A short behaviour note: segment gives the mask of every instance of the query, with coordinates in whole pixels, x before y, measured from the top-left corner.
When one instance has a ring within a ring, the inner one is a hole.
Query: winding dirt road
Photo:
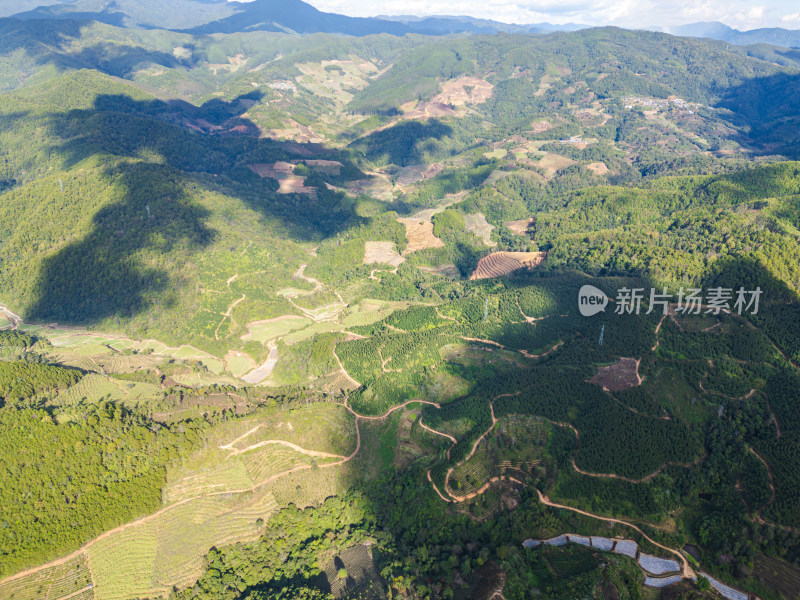
[[[613,518],[596,515],[583,510],[553,502],[536,487],[537,494],[541,503],[554,508],[562,509],[577,513],[588,517],[604,521],[620,524],[631,528],[636,531],[652,544],[678,557],[683,565],[683,578],[690,579],[696,578],[696,575],[683,554],[676,550],[663,545],[655,541],[646,534],[637,526],[625,521]]]
[[[342,373],[348,381],[355,385],[358,388],[360,388],[362,384],[354,379],[345,369],[340,359],[337,354],[335,344],[332,350],[335,359]]]

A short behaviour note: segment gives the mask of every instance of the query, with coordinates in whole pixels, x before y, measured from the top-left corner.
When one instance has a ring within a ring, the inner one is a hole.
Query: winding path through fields
[[[146,516],[111,529],[84,544],[72,553],[40,565],[26,569],[0,580],[0,584],[11,582],[34,574],[42,570],[58,566],[75,559],[97,543],[117,533],[143,525],[182,505],[205,498],[216,496],[250,493],[288,475],[313,468],[310,464],[296,466],[258,482],[247,488],[210,492],[187,498],[166,506]],[[240,452],[270,444],[278,444],[287,446],[306,455],[329,458],[336,458],[340,460],[317,465],[318,468],[330,468],[343,465],[355,458],[361,448],[360,420],[382,420],[394,412],[412,404],[426,404],[441,408],[438,403],[422,400],[409,400],[390,409],[381,415],[372,416],[359,414],[346,404],[341,404],[355,417],[356,447],[349,456],[338,455],[305,449],[292,443],[281,440],[266,440]],[[220,446],[224,450],[233,450],[233,446],[258,430],[259,425],[228,443]]]

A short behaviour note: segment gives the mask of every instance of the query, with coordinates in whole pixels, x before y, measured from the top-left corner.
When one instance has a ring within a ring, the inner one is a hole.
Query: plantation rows
[[[759,452],[770,466],[773,471],[776,494],[775,500],[764,512],[765,518],[776,522],[794,527],[800,527],[800,497],[797,492],[800,488],[800,432],[795,431],[783,435],[779,438],[758,444]]]
[[[781,431],[800,431],[800,373],[795,369],[786,369],[777,372],[768,379],[765,391],[768,396],[770,404],[780,425]]]
[[[246,453],[241,457],[250,478],[253,482],[261,482],[274,475],[287,471],[293,467],[302,464],[308,464],[312,458],[291,449],[280,446],[267,446]],[[320,461],[325,459],[316,459]]]
[[[491,478],[500,475],[510,468],[525,470],[542,456],[548,435],[548,425],[540,420],[531,420],[525,417],[511,416],[499,420],[494,429],[482,440],[473,456],[464,463],[455,468],[451,476],[451,487],[461,496],[477,491]]]
[[[6,362],[0,360],[0,398],[4,399],[6,403],[22,402],[43,392],[67,388],[78,382],[83,375],[81,371],[55,366],[24,361]]]
[[[56,600],[76,592],[92,584],[92,579],[88,567],[86,555],[82,554],[77,557],[60,565],[44,569],[31,576],[0,584],[0,596],[6,600]]]

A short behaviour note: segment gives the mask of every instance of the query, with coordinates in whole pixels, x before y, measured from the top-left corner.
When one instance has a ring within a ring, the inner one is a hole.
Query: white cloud
[[[674,0],[667,2],[660,0],[309,0],[312,4],[321,10],[357,16],[396,15],[465,15],[513,23],[533,23],[545,21],[556,23],[577,22],[592,25],[618,25],[632,27],[666,27],[701,21],[721,21],[731,26],[744,29],[800,23],[800,13],[785,14],[796,7],[796,0],[770,0],[769,7],[744,0]]]

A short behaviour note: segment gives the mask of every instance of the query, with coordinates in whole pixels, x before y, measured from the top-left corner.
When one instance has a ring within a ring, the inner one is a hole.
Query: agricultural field
[[[297,471],[308,490],[308,504],[317,504],[338,488],[341,474],[329,473],[326,464],[339,462],[354,451],[355,439],[353,417],[339,404],[303,407],[287,411],[277,409],[265,410],[247,419],[223,423],[207,432],[198,452],[188,456],[169,470],[163,494],[164,506],[152,515],[110,531],[91,543],[86,554],[71,562],[4,585],[15,598],[40,598],[42,589],[79,591],[91,584],[95,598],[112,600],[159,596],[176,587],[190,586],[203,571],[203,557],[211,547],[257,539],[262,523],[289,501],[298,502],[296,485],[283,479],[296,479],[286,473]]]
[[[86,554],[82,553],[77,556],[59,565],[47,568],[40,571],[33,576],[10,581],[0,584],[0,597],[10,600],[59,600],[66,597],[81,597],[81,591],[89,592],[87,598],[91,598],[92,577],[87,560]]]
[[[384,584],[376,567],[368,545],[359,544],[347,550],[336,556],[324,567],[323,572],[334,597],[355,597],[373,600],[383,600],[387,597],[384,588]],[[347,577],[340,577],[341,568],[345,570]]]
[[[306,317],[290,315],[286,315],[267,320],[252,322],[247,324],[247,328],[248,332],[242,336],[242,340],[253,340],[263,344],[271,340],[283,337],[292,332],[306,327],[310,324],[310,320]]]
[[[509,415],[498,420],[491,432],[480,442],[473,456],[455,468],[450,479],[450,488],[456,495],[465,496],[475,493],[488,483],[490,479],[508,474],[520,479],[536,475],[535,467],[540,463],[544,455],[548,437],[549,426],[545,421],[531,417],[515,415]]]
[[[95,596],[98,600],[124,599],[152,595],[161,595],[176,586],[182,587],[194,581],[203,570],[202,558],[212,546],[252,540],[259,536],[259,520],[267,520],[278,508],[273,495],[266,488],[254,492],[202,498],[179,503],[156,514],[145,522],[137,522],[94,543],[88,550],[89,562],[93,576]]]
[[[754,577],[767,588],[788,598],[798,597],[798,590],[800,590],[800,569],[780,559],[762,555],[755,558],[755,562]]]
[[[449,598],[653,599],[700,593],[672,550],[689,544],[718,581],[766,599],[791,598],[798,583],[800,312],[797,115],[792,106],[800,59],[762,43],[748,47],[619,28],[536,34],[470,35],[337,35],[343,20],[312,36],[268,17],[250,19],[245,31],[198,33],[235,24],[249,8],[212,2],[181,19],[208,17],[208,23],[128,28],[146,9],[113,23],[1,19],[0,89],[0,196],[0,314],[0,573],[34,569],[18,579],[0,580],[0,598],[229,600],[318,597]],[[740,289],[762,291],[758,313],[702,305],[701,315],[687,315],[674,300],[662,316],[647,290]],[[635,313],[620,300],[592,318],[579,315],[575,296],[587,284],[614,299],[622,289],[646,290]],[[658,578],[666,591],[642,590],[642,566]],[[549,540],[534,551],[522,545],[533,539]],[[413,20],[381,26],[413,29]]]
[[[509,252],[501,251],[492,253],[480,260],[470,278],[474,280],[481,279],[487,279],[499,277],[506,275],[523,268],[532,268],[542,263],[546,255],[542,252]]]
[[[433,225],[430,221],[419,220],[411,218],[398,218],[398,221],[405,226],[406,230],[407,245],[403,253],[405,255],[421,250],[429,248],[440,248],[445,246],[444,242],[435,236],[433,232]]]

